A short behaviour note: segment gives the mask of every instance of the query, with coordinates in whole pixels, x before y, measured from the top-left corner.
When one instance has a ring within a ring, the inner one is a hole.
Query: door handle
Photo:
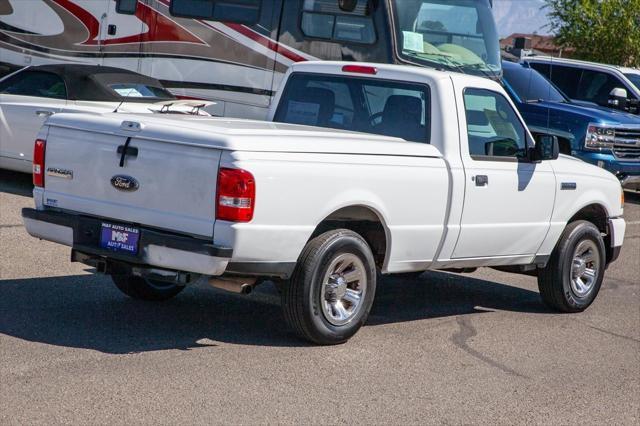
[[[43,110],[37,110],[34,114],[40,117],[48,117],[54,114],[54,112],[53,111]]]
[[[480,187],[487,186],[488,186],[488,176],[486,175],[476,175],[474,181],[475,179],[475,185]]]

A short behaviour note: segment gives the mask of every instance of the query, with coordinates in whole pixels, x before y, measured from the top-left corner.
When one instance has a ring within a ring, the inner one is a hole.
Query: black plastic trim
[[[227,266],[225,273],[232,273],[230,274],[257,276],[276,277],[286,279],[290,278],[296,265],[296,262],[230,262]]]
[[[534,264],[540,268],[542,268],[546,267],[546,266],[549,261],[551,256],[549,255],[537,255],[534,260],[533,264]]]
[[[610,247],[607,251],[609,252],[607,265],[608,264],[610,264],[616,261],[619,257],[622,247],[623,246],[617,246],[613,247]]]
[[[82,252],[99,255],[134,263],[144,263],[142,256],[142,248],[149,245],[155,245],[210,256],[222,258],[232,258],[233,249],[216,245],[204,240],[188,236],[155,230],[133,224],[128,224],[118,220],[104,219],[49,210],[37,210],[29,208],[23,208],[21,217],[73,228],[74,238],[73,248]],[[100,248],[99,244],[100,232],[102,222],[134,226],[140,230],[139,246],[138,255],[123,254]]]

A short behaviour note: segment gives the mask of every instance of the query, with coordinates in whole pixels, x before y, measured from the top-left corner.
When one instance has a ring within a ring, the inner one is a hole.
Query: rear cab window
[[[431,115],[430,89],[424,84],[392,81],[367,78],[336,76],[317,74],[295,73],[290,76],[281,98],[274,117],[274,122],[279,122],[332,128],[398,137],[412,142],[430,143]]]

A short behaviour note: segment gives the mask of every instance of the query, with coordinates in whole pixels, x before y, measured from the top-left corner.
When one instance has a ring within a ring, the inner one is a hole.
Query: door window
[[[589,70],[583,70],[578,89],[575,99],[582,100],[595,103],[602,106],[607,106],[610,92],[617,87],[626,88],[624,84],[615,77],[607,73]]]
[[[291,76],[284,91],[274,118],[275,122],[281,122],[335,128],[398,137],[409,141],[429,143],[430,133],[430,95],[428,86],[414,83],[406,83],[351,77],[347,78],[324,75],[298,73]]]
[[[0,84],[0,93],[14,95],[29,96],[59,99],[66,99],[67,95],[65,83],[60,77],[52,73],[37,71],[25,71],[16,75]]]
[[[551,64],[530,63],[531,67],[544,75],[549,79],[565,93],[569,98],[576,99],[579,92],[578,89],[578,85],[581,75],[581,70],[576,68],[561,65]]]
[[[527,157],[527,145],[526,130],[508,101],[500,94],[484,89],[467,88],[464,95],[469,151],[471,157],[477,160],[492,160],[496,157],[518,159]]]

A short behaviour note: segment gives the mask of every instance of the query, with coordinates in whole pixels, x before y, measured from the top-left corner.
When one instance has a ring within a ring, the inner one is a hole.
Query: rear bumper
[[[139,247],[137,255],[114,252],[100,247],[99,241],[102,219],[60,212],[25,208],[21,211],[26,230],[32,236],[72,247],[74,251],[134,265],[144,265],[173,270],[215,276],[223,274],[233,253],[232,249],[215,245],[207,241],[187,236],[140,227]],[[106,221],[118,223],[117,221]]]

